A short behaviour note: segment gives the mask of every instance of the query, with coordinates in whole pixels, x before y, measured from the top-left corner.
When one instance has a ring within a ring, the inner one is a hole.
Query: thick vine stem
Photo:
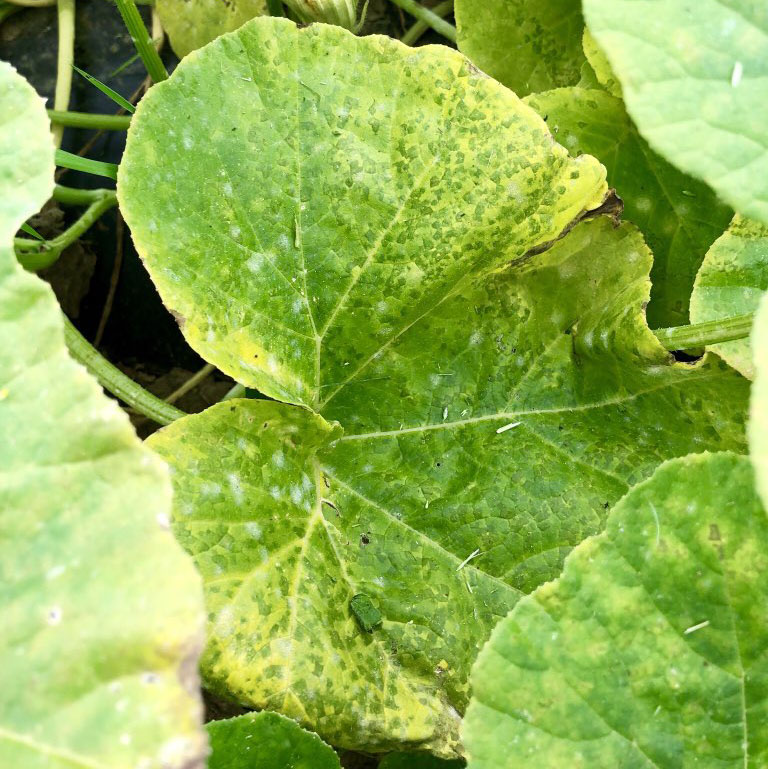
[[[701,348],[715,344],[747,338],[750,334],[754,319],[754,312],[743,315],[728,317],[685,326],[657,329],[653,332],[664,348],[671,351]]]
[[[425,7],[414,0],[390,0],[396,5],[408,13],[426,24],[439,34],[451,41],[455,43],[457,39],[457,34],[456,27],[445,20],[432,10]]]
[[[152,80],[156,83],[166,79],[168,75],[153,41],[140,15],[134,0],[116,0],[117,6],[133,40],[135,46]]]
[[[107,391],[143,415],[162,425],[166,425],[186,415],[184,412],[160,399],[140,386],[103,357],[80,333],[65,316],[64,321],[65,340],[71,356],[85,367]]]
[[[418,20],[405,32],[400,41],[407,45],[412,46],[425,34],[430,27],[427,23],[421,20]],[[434,7],[430,10],[441,18],[443,18],[453,12],[454,6],[454,0],[445,0]]]
[[[74,57],[75,25],[75,0],[58,0],[57,6],[58,26],[58,49],[57,72],[54,100],[54,109],[58,111],[64,111],[68,110],[71,93]],[[64,124],[55,123],[52,130],[55,147],[60,147],[63,136]]]
[[[47,110],[48,115],[52,122],[62,126],[66,126],[107,130],[127,130],[130,124],[131,117],[128,115],[111,115],[86,113],[69,111]]]
[[[84,213],[69,228],[52,240],[41,242],[24,238],[16,238],[14,243],[18,260],[25,269],[32,271],[40,270],[52,265],[66,248],[79,238],[107,211],[114,207],[117,203],[116,193],[111,190],[98,190]],[[77,190],[73,192],[87,192]]]

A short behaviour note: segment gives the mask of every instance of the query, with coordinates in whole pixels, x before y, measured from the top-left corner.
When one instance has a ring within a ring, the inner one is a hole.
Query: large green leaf
[[[756,485],[766,507],[768,507],[768,294],[764,294],[757,312],[751,336],[754,359],[755,378],[752,388],[750,403],[749,440],[750,453],[756,476]]]
[[[44,104],[29,85],[6,64],[0,62],[0,340],[0,598],[4,629],[0,646],[3,686],[0,695],[0,766],[30,769],[202,767],[204,748],[195,664],[201,643],[202,605],[199,577],[167,529],[172,497],[167,468],[137,441],[126,416],[66,354],[60,311],[49,287],[17,266],[10,243],[19,225],[41,207],[53,189],[54,150]]]
[[[584,769],[646,768],[757,769],[768,764],[768,621],[765,598],[768,587],[768,518],[754,490],[752,469],[747,459],[730,454],[702,455],[681,458],[661,466],[650,480],[638,485],[612,510],[605,533],[581,544],[568,559],[562,576],[519,602],[508,618],[499,624],[472,671],[473,699],[462,728],[471,769],[501,769],[525,766]]]
[[[521,96],[534,92],[575,84],[579,81],[581,68],[585,61],[582,45],[583,23],[580,0],[482,0],[456,0],[455,7],[459,48],[479,67]]]
[[[207,765],[207,769],[341,769],[338,755],[315,734],[305,731],[292,720],[273,712],[260,712],[208,723],[206,727],[210,740],[211,753]]]
[[[768,228],[737,215],[728,230],[712,245],[703,262],[697,276],[691,300],[691,322],[697,323],[749,313],[756,310],[764,293],[768,288]],[[744,339],[711,346],[713,350],[748,378],[754,378],[754,369],[750,340]]]
[[[478,271],[495,269],[555,239],[586,210],[599,206],[605,195],[604,169],[591,157],[573,160],[551,138],[539,117],[508,91],[476,71],[459,53],[438,45],[415,51],[385,37],[357,38],[339,27],[316,25],[300,30],[285,19],[257,19],[181,64],[171,79],[152,89],[136,111],[120,173],[118,194],[137,247],[167,306],[180,316],[186,338],[200,354],[243,383],[281,400],[318,407],[336,388]]]
[[[651,298],[647,313],[650,327],[684,326],[688,321],[688,305],[696,273],[709,247],[727,226],[732,213],[706,185],[679,171],[654,152],[640,135],[628,115],[621,100],[603,91],[567,88],[530,96],[525,101],[545,117],[556,139],[574,155],[589,153],[601,160],[607,169],[607,181],[624,200],[624,217],[638,226],[643,233],[654,255]]]
[[[743,447],[742,425],[747,383],[714,358],[695,368],[671,362],[644,325],[642,307],[647,298],[650,255],[636,231],[603,220],[582,224],[548,251],[519,266],[473,282],[402,335],[331,397],[322,412],[345,425],[345,435],[305,409],[264,401],[227,402],[177,422],[152,437],[152,446],[173,465],[176,488],[175,531],[205,577],[209,612],[209,644],[202,663],[206,678],[215,691],[251,705],[278,709],[313,727],[332,744],[378,751],[406,744],[450,755],[455,746],[455,729],[468,697],[467,674],[478,648],[519,596],[556,575],[569,548],[602,527],[606,508],[663,460],[700,447]],[[362,592],[384,616],[380,627],[366,633],[351,611],[351,599]]]
[[[267,13],[267,0],[157,0],[155,7],[164,30],[167,32],[173,50],[179,57],[183,57],[223,34],[236,29],[254,17]]]
[[[415,52],[384,38],[358,39],[335,27],[296,28],[284,21],[257,20],[206,48],[147,96],[134,119],[119,182],[119,195],[135,239],[165,300],[184,318],[183,331],[200,351],[248,385],[316,410],[265,401],[234,401],[181,420],[154,436],[151,444],[175,467],[175,530],[205,576],[209,613],[209,644],[202,664],[207,681],[218,693],[259,708],[278,709],[316,730],[332,744],[373,751],[412,747],[455,755],[458,721],[468,699],[467,675],[478,648],[519,595],[556,575],[569,548],[601,528],[607,507],[663,460],[705,447],[742,449],[747,383],[714,357],[697,366],[678,365],[662,350],[644,322],[651,256],[635,229],[603,219],[578,225],[560,241],[556,238],[605,196],[601,167],[589,156],[572,160],[551,138],[536,114],[449,49],[434,47]],[[207,111],[187,110],[215,80]]]
[[[584,0],[584,12],[590,29],[621,83],[629,112],[652,147],[682,170],[703,179],[738,212],[768,224],[768,101],[765,97],[768,74],[768,3],[755,0]]]

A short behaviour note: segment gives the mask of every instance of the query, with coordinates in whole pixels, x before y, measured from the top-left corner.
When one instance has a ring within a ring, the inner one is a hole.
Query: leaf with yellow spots
[[[267,0],[157,0],[155,7],[163,29],[167,32],[173,50],[180,58],[201,47],[223,34],[234,30],[253,18],[267,13]]]
[[[698,323],[747,314],[756,311],[768,286],[768,227],[736,215],[728,230],[710,248],[698,272],[691,299],[691,322]],[[745,376],[752,379],[755,373],[755,363],[750,339],[746,338],[710,346],[714,351]]]
[[[0,693],[0,766],[10,769],[133,769],[154,767],[196,769],[203,766],[205,749],[196,667],[203,621],[202,591],[192,563],[170,534],[171,487],[167,467],[138,441],[125,414],[66,353],[61,312],[49,286],[17,265],[11,242],[20,224],[40,209],[54,189],[54,148],[43,101],[12,67],[0,61],[0,296],[2,339],[0,358],[0,597],[3,623],[0,657],[3,684]]]
[[[688,321],[688,305],[697,271],[709,247],[728,225],[732,212],[705,184],[679,171],[654,151],[640,135],[628,115],[621,99],[600,90],[572,87],[531,95],[525,101],[544,117],[555,138],[575,156],[588,152],[598,158],[606,167],[608,184],[615,189],[624,202],[623,218],[635,224],[642,232],[654,256],[651,273],[652,289],[647,315],[652,328],[686,325]]]
[[[459,53],[435,46],[414,51],[386,38],[356,38],[341,29],[258,19],[183,62],[169,80],[152,89],[136,111],[120,173],[119,194],[136,243],[165,302],[187,319],[182,330],[197,350],[241,381],[285,402],[234,400],[177,421],[151,438],[150,443],[175,468],[174,530],[205,578],[210,639],[201,665],[208,685],[225,698],[292,716],[334,745],[368,751],[429,750],[447,758],[461,754],[457,728],[469,697],[468,672],[479,648],[520,596],[557,575],[569,548],[601,529],[609,506],[664,460],[700,448],[743,450],[747,383],[714,356],[694,366],[678,364],[662,349],[644,322],[651,256],[636,229],[604,218],[579,222],[607,196],[603,168],[589,155],[575,159],[553,141],[542,120],[510,92],[473,69]],[[209,93],[209,110],[188,112],[188,103]]]
[[[581,42],[584,25],[580,0],[482,0],[455,0],[458,47],[479,67],[521,96],[558,87],[574,85],[579,81],[582,67],[586,62]]]
[[[709,769],[757,769],[768,763],[768,697],[768,626],[765,597],[768,587],[768,519],[755,491],[749,459],[729,453],[691,455],[663,464],[650,479],[634,487],[612,510],[604,533],[581,544],[567,560],[562,576],[521,600],[507,618],[497,626],[472,671],[473,696],[462,729],[471,769],[510,769],[529,765],[542,769],[614,769],[620,767],[671,769],[690,765]]]

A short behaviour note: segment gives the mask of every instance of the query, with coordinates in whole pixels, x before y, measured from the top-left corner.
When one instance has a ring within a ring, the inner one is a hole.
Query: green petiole
[[[418,19],[405,33],[400,40],[405,44],[412,46],[424,35],[431,26],[424,21]],[[442,18],[451,14],[454,8],[454,0],[445,0],[431,9],[433,13]]]
[[[36,271],[43,269],[53,264],[65,249],[79,238],[107,211],[114,207],[117,203],[116,193],[111,190],[98,190],[91,196],[91,200],[86,211],[69,228],[52,240],[42,242],[30,240],[25,238],[16,238],[14,243],[18,260],[26,270]],[[77,192],[89,192],[87,191],[73,191]]]
[[[747,338],[750,334],[754,319],[754,312],[742,315],[719,319],[691,325],[658,329],[652,331],[665,349],[673,351],[700,348],[715,344]]]
[[[451,41],[455,43],[457,39],[457,32],[455,26],[446,21],[434,11],[427,8],[414,0],[390,0],[396,5],[405,11],[430,27],[439,34]]]
[[[145,416],[165,426],[187,414],[155,396],[132,380],[101,355],[80,333],[65,316],[64,321],[65,341],[72,357],[83,365],[106,390]]]
[[[88,128],[104,130],[127,130],[130,124],[130,116],[124,115],[108,115],[66,111],[48,110],[48,115],[52,122],[60,125],[83,128]]]

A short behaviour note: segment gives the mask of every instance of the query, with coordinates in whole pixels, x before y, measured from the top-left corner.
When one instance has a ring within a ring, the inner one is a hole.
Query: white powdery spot
[[[250,537],[255,540],[259,540],[262,535],[262,530],[258,523],[254,522],[247,522],[245,525],[245,530]]]
[[[651,199],[646,197],[640,197],[636,199],[635,204],[637,210],[644,213],[650,211],[652,204]]]
[[[285,465],[285,455],[282,450],[278,450],[274,452],[272,457],[272,461],[275,466],[282,469]]]
[[[60,624],[63,615],[60,606],[55,606],[48,610],[47,616],[47,620],[48,624],[54,626]]]
[[[226,182],[223,186],[223,191],[225,195],[230,196],[233,194],[233,188],[231,184],[232,183]]]
[[[470,337],[469,342],[470,346],[478,346],[483,340],[483,335],[480,331],[475,331]]]
[[[240,227],[236,225],[232,225],[230,228],[230,234],[232,238],[237,239],[241,234],[241,229]]]
[[[231,605],[227,605],[217,615],[214,626],[214,632],[219,636],[223,638],[228,638],[233,634],[235,625],[234,624],[234,611]]]
[[[63,574],[67,568],[66,565],[56,565],[48,570],[45,575],[47,580],[53,580],[57,578]]]
[[[290,490],[290,497],[292,502],[296,505],[300,505],[304,498],[304,492],[302,488],[297,485],[293,485]]]
[[[263,265],[264,260],[263,255],[259,254],[253,254],[246,262],[246,266],[251,272],[256,273],[260,271]]]
[[[156,520],[161,529],[170,530],[170,519],[167,513],[161,512],[156,515]]]
[[[120,744],[128,746],[131,742],[131,737],[130,735],[126,733],[127,734],[122,734],[119,739],[120,743]]]
[[[274,486],[269,489],[269,493],[272,498],[279,501],[282,497],[282,493],[279,487]]]
[[[200,487],[200,491],[203,496],[218,496],[221,492],[221,488],[220,484],[213,482],[203,482]]]
[[[235,473],[230,473],[227,477],[232,495],[236,505],[241,506],[244,500],[244,493],[239,475]]]
[[[181,765],[192,753],[195,747],[191,740],[185,737],[175,737],[165,742],[161,747],[159,753],[159,761],[161,766],[174,766]]]
[[[277,372],[279,368],[279,364],[274,356],[269,356],[267,361],[267,365],[271,373]]]
[[[740,85],[743,75],[743,64],[739,61],[735,61],[731,77],[731,85],[734,89]]]
[[[191,137],[187,136],[186,135],[183,139],[183,145],[185,149],[190,150],[194,147],[194,142]]]
[[[293,302],[291,307],[293,314],[301,314],[304,304],[303,298],[296,298]]]

